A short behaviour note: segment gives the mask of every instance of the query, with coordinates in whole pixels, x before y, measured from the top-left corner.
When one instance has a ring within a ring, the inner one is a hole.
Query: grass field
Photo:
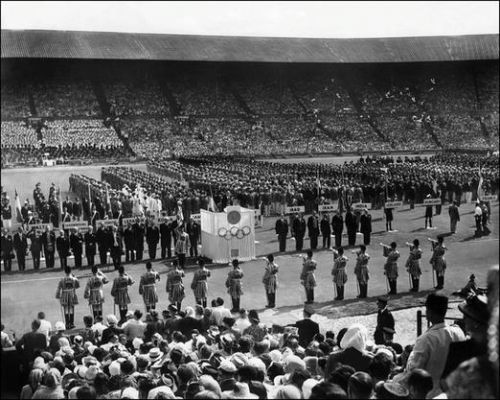
[[[433,285],[430,265],[428,261],[431,255],[430,245],[425,238],[449,233],[448,207],[443,207],[442,214],[433,218],[436,230],[424,230],[424,208],[417,207],[412,211],[407,207],[394,213],[395,218],[393,226],[398,232],[386,234],[382,210],[372,210],[373,228],[372,242],[366,251],[371,255],[370,268],[369,298],[365,300],[356,300],[357,290],[353,272],[355,257],[349,250],[345,253],[349,259],[347,270],[349,279],[346,285],[344,301],[334,301],[333,283],[331,278],[332,254],[329,250],[318,250],[313,257],[318,261],[316,298],[314,319],[321,323],[322,330],[332,329],[336,332],[346,324],[357,321],[366,325],[371,332],[374,328],[376,319],[376,297],[387,292],[383,268],[384,260],[379,242],[389,243],[395,240],[401,253],[399,265],[398,295],[391,298],[390,308],[395,309],[397,335],[394,339],[403,344],[414,342],[416,336],[415,319],[416,311]],[[464,285],[470,273],[474,273],[480,286],[485,285],[488,268],[499,262],[499,206],[492,202],[491,233],[488,237],[473,239],[474,221],[472,213],[473,205],[461,205],[460,210],[461,218],[456,235],[446,236],[445,243],[449,250],[446,256],[448,265],[445,281],[445,291],[451,293]],[[293,251],[295,244],[290,238],[287,243],[287,253],[276,256],[276,260],[280,267],[277,309],[269,310],[264,308],[266,303],[264,289],[261,282],[265,263],[261,259],[244,263],[242,268],[245,273],[241,306],[249,309],[254,308],[261,311],[261,320],[265,323],[286,324],[300,318],[305,295],[299,281],[302,262]],[[8,331],[12,329],[19,334],[28,330],[30,322],[39,311],[44,311],[51,322],[61,319],[59,304],[54,297],[57,283],[62,273],[57,270],[51,272],[23,274],[16,273],[2,276],[1,291],[2,322]],[[98,177],[100,167],[88,167],[84,170],[62,168],[24,171],[2,171],[2,186],[13,191],[11,184],[19,184],[17,190],[26,190],[30,199],[34,183],[40,181],[46,191],[52,181],[67,189],[67,178],[71,172],[82,173]],[[418,238],[422,244],[424,255],[421,262],[423,273],[421,280],[421,292],[416,294],[409,292],[408,276],[404,269],[404,264],[409,253],[403,243]],[[265,219],[264,227],[256,229],[256,250],[259,257],[277,251],[278,245],[274,229],[275,218]],[[230,302],[224,283],[228,270],[227,266],[214,266],[209,284],[209,299],[220,296]],[[139,279],[144,270],[144,263],[125,266],[126,270],[137,283],[130,288],[132,302],[130,309],[145,308],[138,293]],[[162,277],[158,287],[160,300],[158,309],[164,309],[168,304],[165,286],[167,268],[163,261],[155,261],[154,267]],[[80,302],[76,309],[76,323],[80,322],[83,316],[90,311],[83,297],[83,287],[77,292]],[[188,270],[185,282],[187,297],[182,305],[194,305],[194,296],[189,288],[193,272]],[[104,306],[104,313],[114,312],[110,292],[110,284],[105,289],[106,302]],[[85,270],[76,271],[84,288],[89,271]],[[449,313],[454,317],[460,315],[455,306]],[[117,274],[109,269],[108,277],[112,279]],[[309,240],[305,239],[304,249],[309,248]]]

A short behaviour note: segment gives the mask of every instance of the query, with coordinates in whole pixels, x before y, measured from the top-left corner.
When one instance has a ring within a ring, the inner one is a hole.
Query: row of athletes
[[[162,222],[159,226],[153,222],[128,224],[122,229],[114,225],[106,227],[101,224],[97,230],[89,226],[84,234],[75,228],[68,230],[60,230],[56,238],[56,232],[47,227],[44,233],[40,233],[37,229],[27,233],[21,226],[13,237],[6,231],[2,230],[2,255],[5,271],[10,271],[15,252],[18,263],[19,270],[24,271],[26,267],[26,257],[29,248],[32,254],[34,270],[39,270],[41,255],[45,255],[46,268],[54,268],[56,249],[60,259],[61,269],[67,267],[67,259],[71,254],[74,256],[75,268],[81,268],[84,249],[88,267],[92,267],[95,262],[95,257],[98,252],[101,265],[107,265],[108,251],[116,269],[120,266],[122,254],[125,254],[125,262],[142,260],[144,251],[144,241],[147,243],[149,259],[156,259],[158,243],[161,246],[161,259],[172,257],[172,245],[182,267],[184,267],[187,254],[191,256],[198,256],[198,244],[200,240],[201,231],[197,222],[191,220],[186,224],[188,233],[183,225],[176,222]]]
[[[78,303],[76,291],[80,286],[78,278],[74,276],[70,268],[65,267],[65,276],[59,281],[56,293],[56,299],[59,299],[66,326],[70,329],[74,327],[74,308]],[[94,317],[102,316],[104,299],[103,286],[109,282],[108,278],[94,265],[92,269],[92,275],[87,282],[84,292],[84,297],[88,302]],[[127,289],[136,282],[126,273],[124,267],[120,266],[118,270],[119,276],[114,279],[111,294],[114,298],[114,306],[119,308],[121,323],[125,320],[129,305],[131,301]],[[177,259],[174,259],[167,275],[166,290],[169,302],[179,309],[185,296],[185,291],[183,281],[185,274]],[[160,275],[152,269],[152,264],[148,261],[146,265],[146,272],[141,276],[139,286],[139,294],[142,295],[146,311],[154,310],[159,300],[157,292],[156,285],[160,280]],[[199,269],[194,273],[191,285],[197,304],[207,307],[208,287],[208,279],[212,274],[206,267],[204,260],[200,258],[198,261]],[[228,274],[225,284],[232,299],[233,305],[231,312],[238,312],[240,308],[240,299],[243,294],[242,285],[242,279],[244,275],[237,259],[232,261],[233,268]],[[278,266],[274,261],[273,254],[266,257],[265,273],[263,279],[268,299],[268,307],[275,307]]]

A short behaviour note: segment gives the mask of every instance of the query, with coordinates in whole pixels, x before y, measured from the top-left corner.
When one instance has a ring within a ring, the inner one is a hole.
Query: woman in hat
[[[367,289],[369,277],[368,268],[368,262],[370,258],[369,254],[366,253],[366,245],[360,245],[360,250],[355,253],[357,255],[356,264],[354,271],[355,275],[356,275],[359,286],[359,292],[358,298],[367,298]]]
[[[274,257],[271,253],[267,257],[264,278],[263,276],[263,281],[265,288],[268,303],[265,308],[274,308],[275,306],[276,295],[277,285],[277,274],[279,269],[278,265],[274,261]]]
[[[152,269],[152,264],[148,261],[146,265],[147,272],[141,276],[139,288],[139,294],[143,296],[143,298],[146,308],[146,312],[148,312],[152,309],[154,310],[158,301],[158,296],[156,290],[156,282],[160,281],[160,277],[158,273]]]
[[[103,285],[109,282],[108,278],[94,265],[92,268],[92,275],[88,281],[84,292],[84,298],[89,300],[89,305],[92,309],[94,319],[98,316],[103,316],[102,309],[104,301],[103,289],[102,291]]]
[[[231,297],[233,306],[230,312],[238,312],[240,308],[240,300],[242,293],[243,295],[241,280],[244,275],[239,265],[239,261],[236,259],[232,260],[233,270],[229,272],[225,284],[228,289],[228,293]]]
[[[126,321],[126,315],[128,310],[128,306],[131,302],[130,298],[128,294],[128,286],[136,283],[125,273],[123,265],[118,268],[119,276],[114,279],[113,284],[111,291],[111,294],[114,298],[114,304],[118,305],[120,314],[120,322]]]
[[[406,271],[410,274],[412,283],[412,288],[409,290],[413,292],[418,292],[419,288],[419,279],[422,274],[419,261],[422,255],[422,251],[419,247],[419,240],[415,239],[412,244],[407,242],[406,245],[410,247],[410,252],[408,258],[406,262]]]
[[[205,266],[204,260],[200,258],[198,261],[199,268],[194,274],[192,283],[191,288],[194,292],[195,299],[197,304],[203,305],[203,307],[207,307],[208,286],[207,282],[207,278],[211,276],[210,272]]]
[[[437,286],[434,288],[438,290],[443,289],[444,283],[444,275],[447,265],[445,260],[444,255],[447,249],[443,243],[444,238],[441,236],[439,236],[437,242],[433,242],[433,254],[430,260],[430,262],[436,274],[437,282]]]
[[[346,266],[348,259],[344,254],[344,249],[340,246],[337,251],[338,255],[335,259],[333,267],[331,273],[333,277],[333,281],[336,286],[337,290],[337,297],[334,298],[334,300],[344,300],[344,286],[348,279],[347,275],[345,271]]]
[[[60,280],[58,286],[56,293],[56,299],[59,299],[64,311],[65,323],[67,329],[74,328],[74,305],[78,304],[78,299],[76,295],[76,289],[80,287],[78,279],[71,273],[71,269],[67,266],[65,269],[65,277]]]
[[[171,271],[167,275],[166,291],[169,295],[169,302],[172,304],[176,304],[178,310],[180,310],[182,301],[185,297],[184,285],[182,280],[185,275],[184,271],[178,266],[178,261],[174,259],[172,263],[172,267]]]

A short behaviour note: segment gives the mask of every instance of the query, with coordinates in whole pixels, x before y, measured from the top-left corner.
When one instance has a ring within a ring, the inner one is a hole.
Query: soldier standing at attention
[[[410,251],[409,256],[406,262],[406,269],[410,275],[412,283],[412,288],[409,290],[413,292],[418,292],[419,288],[419,279],[422,274],[419,261],[422,255],[422,251],[419,247],[419,240],[415,239],[412,244],[407,242],[406,245],[410,247]]]
[[[158,273],[152,269],[152,264],[148,261],[146,265],[147,272],[141,276],[139,287],[139,294],[143,296],[143,298],[146,308],[146,312],[148,312],[152,309],[154,310],[158,301],[158,296],[156,290],[156,282],[160,281],[160,277]]]
[[[65,324],[67,329],[74,328],[74,306],[78,303],[78,299],[76,295],[76,289],[80,287],[78,279],[71,273],[71,269],[66,266],[64,270],[66,276],[59,281],[58,287],[56,293],[56,299],[59,299],[64,311]]]
[[[307,258],[303,257],[303,267],[302,272],[300,276],[301,284],[304,286],[306,294],[306,304],[310,304],[314,303],[314,287],[317,285],[315,277],[314,272],[317,266],[317,262],[312,258],[313,254],[312,250],[307,251]]]
[[[433,250],[433,254],[430,260],[430,262],[436,274],[437,282],[437,286],[434,288],[438,290],[443,289],[444,283],[444,275],[447,265],[445,260],[444,255],[447,249],[443,243],[443,237],[439,235],[437,242],[431,239],[429,240],[432,242]]]
[[[233,306],[230,312],[238,312],[240,308],[240,300],[243,293],[241,280],[244,275],[239,265],[239,261],[236,259],[232,260],[233,270],[229,272],[225,284],[231,297]]]
[[[333,281],[336,286],[337,290],[337,297],[334,298],[334,300],[344,300],[344,286],[348,279],[347,275],[345,271],[346,266],[348,259],[344,254],[344,249],[341,247],[337,249],[337,257],[335,258],[333,268],[331,273],[333,277]]]
[[[358,298],[367,298],[367,290],[369,277],[368,264],[370,257],[366,252],[366,245],[360,245],[360,249],[358,252],[354,252],[357,256],[356,265],[354,271],[355,275],[356,275],[359,286],[359,292]]]
[[[97,268],[97,266],[93,265],[91,270],[93,275],[89,279],[85,288],[84,294],[84,298],[89,300],[89,305],[92,309],[94,320],[98,317],[102,318],[103,312],[102,312],[104,300],[104,297],[102,289],[103,285],[109,282],[108,278]]]
[[[183,270],[179,268],[178,262],[175,258],[172,263],[172,267],[173,267],[167,276],[166,290],[169,295],[169,301],[171,304],[175,304],[178,310],[181,310],[181,305],[182,301],[185,297],[185,292],[183,283],[182,279],[184,278],[185,274]]]
[[[120,322],[124,322],[126,319],[126,315],[128,310],[128,306],[131,302],[130,298],[128,294],[128,286],[129,286],[135,283],[124,271],[124,268],[121,264],[118,268],[119,276],[114,279],[113,284],[111,291],[111,294],[114,298],[114,304],[118,305],[119,309],[120,317]]]
[[[204,260],[200,258],[198,261],[199,268],[194,274],[192,283],[191,288],[194,292],[196,303],[205,307],[207,306],[208,286],[207,282],[207,278],[211,276],[210,272],[205,266]]]
[[[396,249],[397,245],[396,242],[392,242],[390,246],[391,247],[381,244],[384,248],[383,255],[387,258],[384,267],[384,273],[388,279],[390,290],[387,294],[397,294],[397,286],[398,270],[397,261],[400,256],[399,252]]]
[[[274,308],[275,306],[277,285],[277,274],[279,269],[278,265],[274,261],[274,257],[271,253],[267,257],[264,278],[263,276],[263,281],[265,288],[268,303],[265,308]]]
[[[289,226],[288,228],[288,223],[283,214],[282,213],[280,217],[277,221],[275,227],[276,234],[278,235],[279,248],[279,252],[285,252],[286,250],[286,240],[288,232]]]

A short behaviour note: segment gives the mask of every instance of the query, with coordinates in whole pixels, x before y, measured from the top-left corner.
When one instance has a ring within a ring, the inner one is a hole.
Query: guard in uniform
[[[91,269],[94,265],[94,258],[96,254],[96,236],[94,232],[94,228],[90,225],[88,229],[84,236],[85,246],[85,253],[87,260],[88,265]]]
[[[344,254],[344,249],[341,247],[339,247],[336,252],[337,252],[337,256],[334,261],[333,269],[332,269],[331,273],[333,277],[333,281],[336,286],[337,290],[337,295],[334,300],[344,300],[344,286],[348,279],[347,275],[345,271],[346,266],[348,259]]]
[[[158,301],[158,297],[156,289],[156,282],[160,281],[160,277],[158,273],[152,269],[152,264],[148,261],[146,265],[147,272],[141,276],[139,287],[139,294],[143,296],[143,298],[146,308],[146,312],[149,312],[151,309],[154,310]]]
[[[335,247],[337,248],[341,247],[342,235],[343,229],[343,225],[344,223],[342,215],[339,211],[335,211],[335,213],[333,217],[332,218],[332,227],[335,238]]]
[[[357,255],[356,264],[354,271],[355,275],[356,275],[359,287],[359,292],[358,298],[367,298],[367,291],[369,276],[368,264],[370,257],[366,252],[366,245],[360,245],[360,250],[354,253]]]
[[[185,296],[185,292],[183,283],[183,279],[185,275],[184,271],[179,268],[178,262],[175,258],[172,263],[172,269],[167,275],[166,290],[169,295],[169,301],[171,304],[175,304],[178,310],[181,310],[181,304]]]
[[[178,258],[179,264],[182,269],[184,269],[185,265],[186,254],[187,254],[191,246],[189,236],[184,230],[184,226],[180,225],[178,229],[179,233],[177,241],[175,245],[175,252]]]
[[[56,240],[54,231],[51,231],[49,226],[46,226],[46,229],[42,236],[42,243],[44,256],[45,258],[46,268],[54,268],[55,257],[54,257],[56,249]]]
[[[75,268],[81,268],[82,264],[83,242],[83,238],[80,232],[76,229],[72,229],[72,232],[70,236],[70,244],[71,250],[74,256],[75,266]]]
[[[84,293],[84,298],[89,300],[89,306],[92,310],[94,320],[98,317],[102,317],[103,313],[103,309],[104,297],[102,288],[105,283],[106,285],[109,281],[105,275],[94,265],[92,265],[92,275],[87,282]]]
[[[135,283],[124,271],[124,266],[119,266],[118,270],[119,276],[113,280],[113,285],[111,290],[111,294],[114,298],[114,304],[118,305],[120,314],[120,322],[125,322],[126,316],[128,310],[128,306],[131,302],[130,298],[128,294],[128,286],[129,286]]]
[[[443,237],[439,235],[437,242],[432,240],[433,250],[433,254],[430,260],[430,262],[436,274],[437,282],[437,286],[434,288],[438,290],[443,289],[444,283],[444,275],[447,265],[445,260],[444,255],[447,250],[443,243]]]
[[[397,245],[396,242],[392,242],[390,246],[383,245],[383,255],[387,258],[384,267],[384,273],[388,279],[390,290],[387,294],[397,294],[397,286],[398,270],[397,261],[400,256],[399,252],[396,249]]]
[[[205,267],[205,263],[203,259],[199,259],[198,264],[199,264],[199,268],[194,274],[192,283],[191,288],[194,292],[196,303],[206,307],[207,303],[208,289],[207,278],[211,276],[210,271]]]
[[[64,270],[66,276],[59,281],[58,287],[56,293],[56,299],[59,299],[64,312],[65,324],[67,329],[71,329],[74,328],[74,306],[78,303],[78,299],[76,295],[76,289],[80,288],[79,280],[71,273],[71,269],[66,266]]]
[[[278,234],[279,250],[281,252],[285,252],[286,250],[286,242],[289,226],[288,228],[288,223],[283,214],[282,213],[280,217],[281,218],[276,221],[275,229],[277,236]]]
[[[303,258],[303,268],[300,276],[301,284],[304,286],[306,294],[306,304],[310,304],[314,303],[314,287],[317,285],[315,277],[314,272],[317,266],[317,262],[312,259],[313,253],[311,249],[307,253],[307,258]]]
[[[277,286],[277,276],[279,268],[277,264],[274,261],[274,257],[271,253],[267,257],[264,278],[263,276],[263,281],[265,288],[268,303],[265,308],[274,308],[275,306]]]
[[[420,260],[422,255],[422,251],[419,247],[419,240],[415,239],[412,244],[407,242],[406,245],[410,247],[410,252],[408,258],[406,262],[406,271],[410,274],[412,285],[410,291],[414,292],[418,292],[419,288],[419,279],[422,274],[420,266]]]
[[[243,294],[241,280],[244,275],[239,265],[239,261],[236,259],[232,260],[233,270],[229,272],[225,284],[231,297],[233,306],[230,312],[238,312],[240,309],[240,303],[241,295]]]

